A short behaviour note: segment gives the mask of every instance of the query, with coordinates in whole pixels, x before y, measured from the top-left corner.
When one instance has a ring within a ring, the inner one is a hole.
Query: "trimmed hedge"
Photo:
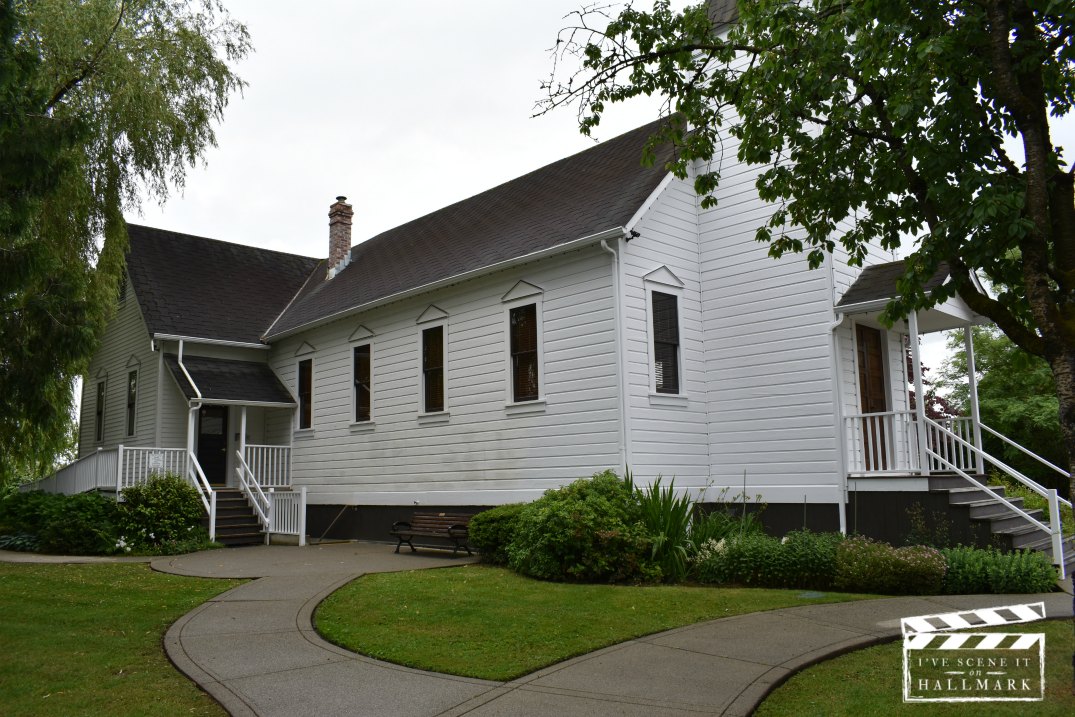
[[[947,566],[944,556],[938,549],[925,546],[910,546],[898,548],[860,536],[855,536],[842,542],[837,551],[835,587],[842,590],[887,594],[936,594],[941,591]]]

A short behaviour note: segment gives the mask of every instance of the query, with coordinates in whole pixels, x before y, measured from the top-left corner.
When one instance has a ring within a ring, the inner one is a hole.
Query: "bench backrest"
[[[439,530],[446,531],[450,528],[459,525],[466,526],[472,516],[467,514],[436,512],[415,512],[409,521],[413,530]]]

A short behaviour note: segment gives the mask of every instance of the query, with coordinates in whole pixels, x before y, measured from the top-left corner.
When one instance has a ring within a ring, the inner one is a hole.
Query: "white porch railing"
[[[117,480],[118,449],[98,449],[98,450],[60,469],[51,476],[23,488],[27,490],[41,490],[46,492],[70,495],[102,488],[114,490]]]
[[[291,483],[291,448],[287,446],[265,445],[245,445],[245,462],[262,487],[289,487]]]
[[[1050,535],[1053,561],[1059,568],[1061,579],[1066,578],[1063,551],[1063,539],[1059,508],[1061,504],[1071,507],[1072,502],[1058,497],[1056,489],[1047,489],[1015,469],[981,450],[937,421],[925,418],[927,434],[927,452],[932,460],[939,463],[944,469],[953,471],[1032,524]],[[933,448],[954,442],[960,451],[978,458],[982,464],[987,463],[1013,478],[1047,500],[1049,508],[1049,524],[1043,523],[1009,501],[975,478],[954,462]],[[1025,453],[1040,460],[1044,460],[1024,448]]]
[[[254,510],[263,529],[268,530],[272,523],[272,505],[240,451],[236,451],[236,472],[239,486],[241,491]]]
[[[119,469],[115,486],[118,491],[143,483],[153,474],[171,473],[188,477],[187,450],[180,448],[175,449],[157,448],[137,448],[125,447],[121,445],[118,449],[119,461]]]
[[[919,469],[919,460],[915,414],[909,411],[890,411],[881,413],[855,414],[845,416],[845,428],[848,458],[847,470],[850,475],[873,475],[917,473]]]
[[[277,490],[275,486],[268,487],[266,491],[257,474],[247,462],[240,451],[236,451],[236,473],[241,491],[254,510],[266,534],[266,543],[270,534],[297,535],[300,546],[305,545],[305,528],[306,488],[302,487],[299,491],[285,490]],[[281,473],[269,470],[270,480],[281,480]],[[271,452],[260,450],[256,452],[263,457],[268,456],[273,460]],[[256,446],[257,449],[280,448],[271,446]],[[261,465],[267,465],[264,460]]]
[[[210,540],[215,540],[216,531],[217,495],[209,483],[194,453],[190,452],[188,458],[186,477],[198,491],[203,505],[209,517],[209,524],[208,531]]]
[[[306,487],[302,486],[299,490],[288,490],[280,491],[270,488],[268,495],[271,504],[272,526],[271,533],[297,535],[300,547],[305,545],[306,524]]]
[[[931,471],[958,470],[982,474],[984,466],[975,453],[976,444],[973,419],[966,417],[955,417],[936,421],[928,420],[945,431],[927,430],[927,448],[939,457],[931,455],[930,466]]]

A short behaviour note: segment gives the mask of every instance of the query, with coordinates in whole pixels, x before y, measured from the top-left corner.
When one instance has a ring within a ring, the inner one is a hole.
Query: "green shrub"
[[[39,550],[40,542],[36,535],[25,533],[18,533],[14,534],[0,534],[0,549],[5,550],[25,552],[35,552]]]
[[[94,555],[109,554],[115,551],[117,538],[117,506],[114,500],[95,493],[82,493],[69,496],[60,496],[62,500],[50,501],[43,514],[44,520],[37,534],[41,551],[56,554],[83,555]]]
[[[818,590],[827,590],[831,588],[835,579],[837,550],[845,537],[839,533],[816,533],[806,530],[789,532],[782,541],[779,562],[773,567],[776,579],[771,582],[773,587],[806,588]]]
[[[941,590],[946,568],[946,562],[942,553],[934,548],[923,546],[910,546],[898,549],[886,543],[877,542],[861,536],[856,536],[843,541],[837,550],[835,587],[843,590],[887,594],[935,594]]]
[[[539,499],[525,506],[518,516],[515,537],[508,549],[510,567],[518,572],[537,578],[562,581],[610,581],[659,579],[661,573],[649,560],[651,546],[640,520],[640,509],[632,486],[609,470],[556,490],[549,490]]]
[[[694,503],[687,493],[676,497],[674,489],[674,479],[667,488],[661,486],[661,476],[652,484],[643,489],[636,489],[642,524],[652,545],[650,558],[661,570],[664,580],[671,582],[679,582],[687,576],[690,553],[690,526]]]
[[[1043,553],[1031,551],[1017,551],[1013,553],[1002,553],[994,549],[981,549],[969,547],[958,547],[943,550],[948,566],[944,587],[945,592],[950,594],[1001,593],[1029,593],[1051,591],[1055,586],[1058,575],[1048,556]]]
[[[501,565],[508,564],[508,547],[514,538],[518,518],[526,504],[517,503],[495,507],[476,514],[469,523],[469,537],[471,544],[479,550],[483,562]]]
[[[754,511],[746,511],[746,498],[742,495],[730,502],[724,500],[725,490],[715,508],[704,513],[697,509],[690,528],[689,541],[696,549],[709,541],[718,541],[722,539],[749,534],[762,534],[764,530],[760,517],[764,504]]]
[[[23,534],[38,535],[46,520],[46,516],[53,510],[53,506],[66,500],[66,496],[38,491],[12,493],[0,500],[0,534]]]
[[[125,489],[122,494],[124,500],[121,510],[121,536],[127,546],[139,550],[151,550],[169,544],[184,543],[197,536],[205,511],[197,490],[175,473],[151,476],[147,482]]]
[[[764,586],[774,580],[772,568],[773,564],[780,559],[781,544],[778,539],[759,533],[747,533],[718,540],[708,540],[699,547],[692,561],[692,570],[696,579],[701,583]]]

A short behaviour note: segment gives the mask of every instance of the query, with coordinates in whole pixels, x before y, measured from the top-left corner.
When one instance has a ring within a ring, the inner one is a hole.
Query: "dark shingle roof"
[[[643,145],[657,127],[656,121],[462,201],[385,232],[351,248],[351,263],[331,281],[318,274],[272,327],[269,338],[365,304],[444,279],[547,249],[626,224],[667,174],[664,166],[672,157],[671,147],[659,151],[651,168],[640,165]]]
[[[870,266],[865,269],[843,295],[836,306],[843,307],[877,300],[890,299],[898,296],[897,282],[906,272],[905,261],[899,261]],[[927,293],[944,282],[951,273],[946,263],[941,263],[936,272],[923,287]]]
[[[279,403],[294,404],[293,398],[267,364],[188,355],[184,359],[184,366],[201,392],[204,401],[239,401],[251,403]],[[164,360],[187,400],[194,398],[196,394],[179,367],[177,355],[165,353]]]
[[[127,258],[128,272],[150,334],[165,334],[256,343],[318,265],[320,260],[136,225],[128,224],[130,247]]]

